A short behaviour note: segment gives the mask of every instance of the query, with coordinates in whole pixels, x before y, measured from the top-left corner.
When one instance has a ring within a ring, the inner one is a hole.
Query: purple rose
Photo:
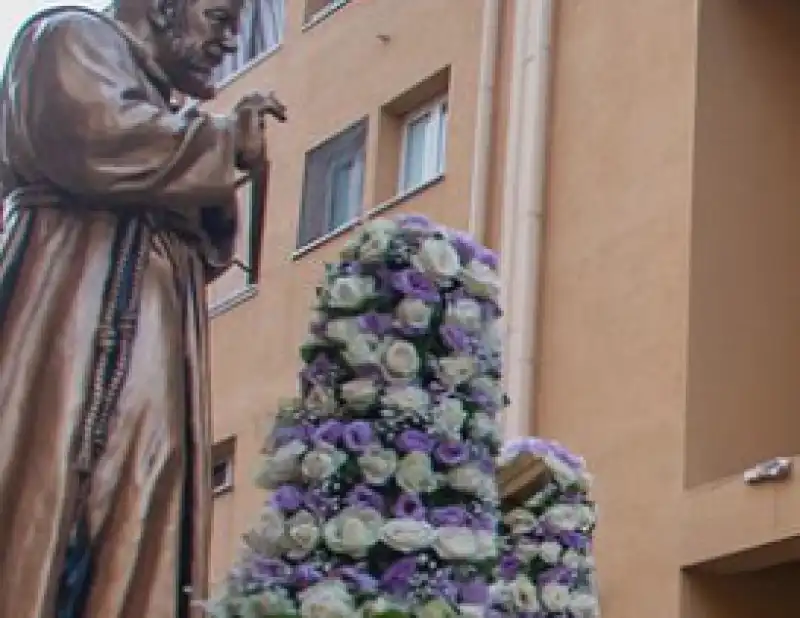
[[[332,373],[333,365],[328,357],[324,354],[318,354],[313,361],[307,364],[301,372],[301,376],[305,383],[313,385],[324,385],[329,384],[332,378]]]
[[[440,335],[444,344],[451,350],[460,353],[467,354],[473,352],[473,343],[472,339],[464,329],[460,327],[452,325],[444,325],[440,327]]]
[[[364,421],[356,421],[348,424],[343,433],[343,440],[346,448],[354,453],[360,454],[364,453],[371,444],[373,439],[372,430],[370,424]]]
[[[429,435],[422,431],[409,429],[404,431],[397,439],[396,443],[399,450],[406,453],[415,452],[430,452],[433,446],[433,440]]]
[[[398,498],[393,509],[393,513],[397,518],[412,519],[421,521],[425,520],[426,512],[426,508],[418,495],[410,493],[403,493]]]
[[[358,320],[359,327],[366,332],[378,335],[384,335],[392,329],[393,317],[389,314],[381,314],[374,312],[370,312],[359,317]]]
[[[253,559],[254,574],[257,579],[264,582],[273,583],[286,583],[291,574],[291,570],[290,566],[281,560],[262,557],[258,556]]]
[[[520,558],[514,554],[507,553],[502,556],[499,563],[500,576],[505,580],[509,581],[514,579],[522,565]]]
[[[460,599],[462,603],[472,605],[485,605],[489,599],[489,592],[488,587],[485,581],[476,578],[475,580],[461,584],[459,591]]]
[[[498,267],[498,255],[493,251],[485,247],[480,247],[475,254],[475,259],[496,271]]]
[[[304,564],[300,564],[295,569],[293,579],[295,584],[302,589],[309,587],[317,583],[323,579],[322,574],[312,566]]]
[[[469,449],[467,445],[461,442],[455,441],[446,441],[439,444],[434,451],[434,457],[441,463],[448,466],[455,466],[463,463],[469,458]]]
[[[405,214],[397,217],[395,220],[398,226],[403,230],[417,232],[426,232],[432,230],[433,226],[430,220],[426,216],[418,214]]]
[[[457,506],[449,506],[431,509],[430,521],[434,526],[441,527],[462,527],[466,525],[468,517],[467,511],[463,507]]]
[[[328,420],[318,427],[314,432],[312,440],[316,446],[325,446],[323,445],[335,446],[342,437],[344,429],[343,425],[340,421],[334,420]]]
[[[391,273],[391,285],[397,291],[408,297],[418,299],[427,302],[439,302],[440,295],[436,284],[420,272],[413,269],[406,269]]]
[[[398,560],[391,564],[384,572],[381,578],[381,588],[392,595],[400,595],[405,593],[410,587],[411,578],[417,573],[417,560],[416,556],[409,556]]]
[[[340,578],[348,587],[359,593],[366,593],[373,592],[377,587],[377,580],[367,573],[354,567],[346,566],[333,571],[333,575]]]
[[[453,576],[452,569],[447,568],[433,578],[430,585],[435,594],[448,602],[456,605],[458,596],[459,588],[452,578]]]
[[[275,491],[272,497],[272,504],[279,509],[285,512],[292,512],[299,509],[303,500],[303,496],[301,492],[296,486],[287,484],[280,487]]]
[[[480,248],[472,236],[462,231],[453,231],[450,235],[449,240],[458,254],[462,265],[470,262],[479,250]]]
[[[367,486],[362,484],[355,487],[347,494],[346,501],[349,506],[358,506],[371,508],[380,512],[384,511],[384,499],[380,494]]]
[[[496,528],[496,521],[495,517],[488,513],[471,514],[469,517],[468,524],[470,528],[476,531],[494,531]]]
[[[324,494],[319,490],[309,490],[303,497],[303,506],[313,514],[321,518],[326,518],[331,511],[333,506],[332,499]]]

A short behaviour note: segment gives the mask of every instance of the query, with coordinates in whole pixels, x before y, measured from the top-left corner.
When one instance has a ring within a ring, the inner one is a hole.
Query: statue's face
[[[215,68],[219,66],[225,55],[236,52],[236,37],[238,33],[243,0],[186,0],[182,7],[184,11],[183,19],[178,19],[179,25],[171,34],[172,39],[163,57],[162,65],[176,88],[186,94],[205,100],[214,94],[210,81]]]

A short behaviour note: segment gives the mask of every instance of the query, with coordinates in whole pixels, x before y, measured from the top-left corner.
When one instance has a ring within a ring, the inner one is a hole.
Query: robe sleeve
[[[103,203],[105,207],[124,206],[161,207],[187,211],[235,203],[235,152],[233,123],[229,118],[191,109],[174,112],[158,97],[131,44],[110,24],[97,17],[76,13],[67,13],[33,24],[21,40],[10,68],[11,118],[23,150],[29,154],[29,164],[39,176],[71,195]]]

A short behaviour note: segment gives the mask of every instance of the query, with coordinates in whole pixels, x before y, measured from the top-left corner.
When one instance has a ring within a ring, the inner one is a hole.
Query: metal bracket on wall
[[[744,472],[744,483],[751,485],[761,484],[766,482],[770,482],[786,480],[791,474],[792,468],[792,461],[784,457],[778,457],[760,463]]]

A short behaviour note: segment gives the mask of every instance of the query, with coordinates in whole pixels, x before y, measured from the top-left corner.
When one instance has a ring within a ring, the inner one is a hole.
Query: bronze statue
[[[190,599],[205,596],[210,501],[208,393],[205,284],[229,267],[236,228],[235,186],[237,170],[260,169],[264,155],[262,118],[268,113],[283,118],[284,108],[274,97],[254,94],[244,98],[229,116],[216,116],[192,107],[175,108],[170,102],[176,92],[201,100],[214,96],[209,77],[224,55],[234,50],[242,0],[119,0],[110,15],[73,8],[50,9],[33,17],[17,34],[0,88],[0,187],[4,204],[0,249],[0,616],[20,618],[185,618],[197,612]]]

